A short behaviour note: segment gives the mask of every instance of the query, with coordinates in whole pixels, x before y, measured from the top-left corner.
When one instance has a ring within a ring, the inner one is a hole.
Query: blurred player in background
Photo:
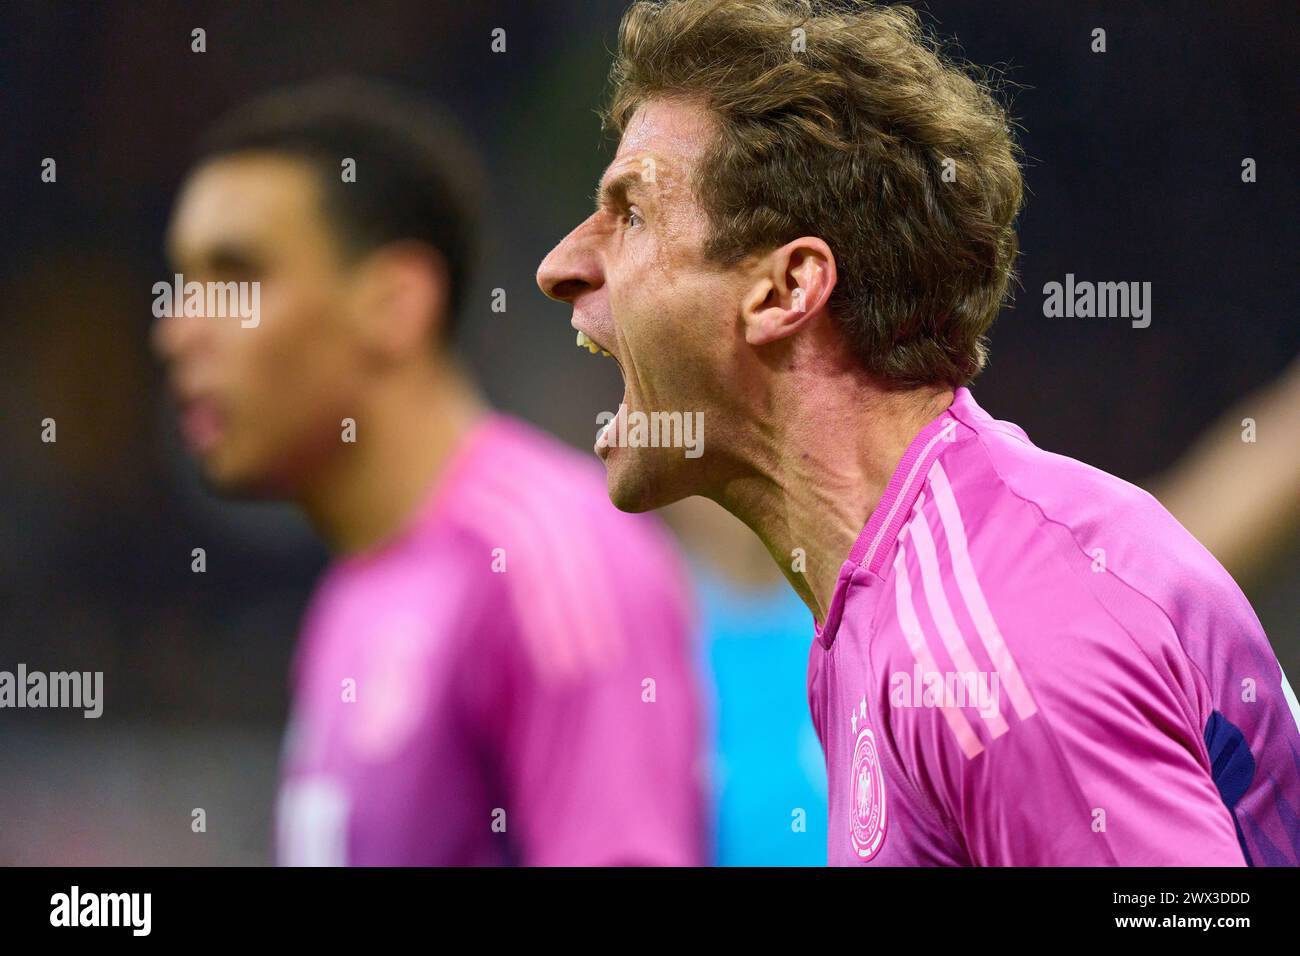
[[[154,339],[180,410],[182,433],[212,487],[227,496],[284,498],[299,504],[336,556],[310,604],[292,675],[293,702],[276,817],[278,857],[285,864],[695,864],[701,861],[697,710],[683,579],[667,534],[653,522],[621,515],[609,504],[596,467],[546,435],[488,409],[449,344],[471,274],[478,181],[476,162],[445,116],[384,86],[340,80],[270,95],[214,126],[177,200],[167,240],[169,256],[186,283],[260,282],[260,315],[256,322],[175,313],[156,321]]]
[[[1217,561],[1146,492],[1078,462],[1037,449],[1018,426],[989,417],[966,387],[986,362],[985,338],[1014,272],[1022,181],[1006,113],[978,80],[943,58],[911,9],[745,0],[676,0],[635,4],[623,18],[608,119],[622,140],[600,186],[597,209],[545,258],[537,278],[544,293],[573,305],[572,326],[618,362],[626,384],[619,415],[596,440],[613,502],[629,512],[659,507],[693,494],[715,499],[754,530],[815,617],[807,691],[829,770],[829,859],[836,864],[1127,865],[1299,863],[1300,709],[1249,603]],[[701,455],[632,440],[636,414],[698,414],[709,424]]]

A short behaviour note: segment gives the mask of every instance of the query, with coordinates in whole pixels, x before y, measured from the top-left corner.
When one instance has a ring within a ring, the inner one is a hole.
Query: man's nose
[[[584,223],[567,236],[544,258],[537,271],[537,283],[543,293],[553,299],[572,303],[583,292],[599,287],[603,281],[599,258],[584,239],[583,232],[588,223]]]

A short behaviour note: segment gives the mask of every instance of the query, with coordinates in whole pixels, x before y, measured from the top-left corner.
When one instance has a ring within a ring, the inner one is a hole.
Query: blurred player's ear
[[[449,293],[449,272],[442,257],[426,245],[411,242],[389,244],[369,255],[359,269],[355,282],[354,319],[359,325],[357,333],[378,357],[398,362],[414,354],[429,355],[435,341],[442,340],[442,324],[448,321]]]
[[[824,310],[835,285],[837,276],[834,258],[826,242],[814,237],[801,237],[761,257],[753,271],[754,281],[742,298],[741,307],[747,343],[757,346],[770,343],[789,336],[803,328],[807,321]]]

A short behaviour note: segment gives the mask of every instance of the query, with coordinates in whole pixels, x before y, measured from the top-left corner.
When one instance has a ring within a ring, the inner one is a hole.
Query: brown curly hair
[[[692,188],[711,225],[705,255],[729,265],[807,234],[823,238],[837,259],[838,281],[829,305],[864,368],[890,387],[968,383],[986,363],[986,334],[1013,279],[1018,243],[1013,224],[1023,196],[1018,153],[1005,109],[995,97],[989,75],[953,61],[911,8],[802,0],[640,0],[625,13],[620,26],[618,54],[611,71],[612,96],[603,120],[620,135],[638,106],[652,98],[686,98],[702,102],[716,119],[718,131]]]

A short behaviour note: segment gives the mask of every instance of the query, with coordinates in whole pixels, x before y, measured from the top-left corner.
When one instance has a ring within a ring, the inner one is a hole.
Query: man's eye
[[[638,211],[634,209],[630,209],[627,213],[626,217],[627,223],[629,227],[643,225],[644,221]]]

